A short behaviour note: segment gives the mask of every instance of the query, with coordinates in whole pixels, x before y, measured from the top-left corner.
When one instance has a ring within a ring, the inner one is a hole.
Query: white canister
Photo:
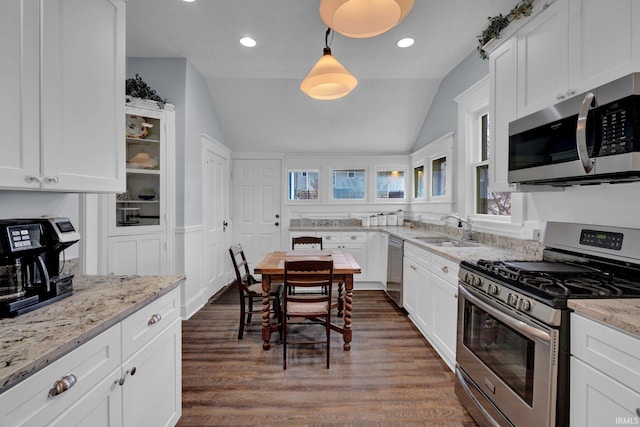
[[[378,225],[381,226],[386,226],[387,224],[387,216],[383,214],[379,214],[378,217]]]
[[[370,219],[370,226],[378,226],[378,217],[376,216],[371,216]]]
[[[404,220],[404,214],[402,210],[399,210],[396,215],[397,215],[397,225],[399,226],[403,226]]]
[[[361,222],[363,227],[369,227],[370,225],[370,218],[367,216],[361,218]]]
[[[396,226],[397,224],[397,215],[393,213],[390,213],[386,215],[387,226]]]

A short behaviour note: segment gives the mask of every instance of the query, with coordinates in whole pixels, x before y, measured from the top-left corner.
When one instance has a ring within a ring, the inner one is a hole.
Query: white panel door
[[[107,266],[109,274],[142,275],[156,275],[168,273],[167,247],[166,234],[154,234],[142,235],[109,237],[107,247]]]
[[[48,0],[42,2],[42,44],[41,127],[43,160],[42,169],[44,177],[43,188],[60,191],[125,192],[125,127],[124,114],[125,98],[125,2],[121,0]]]
[[[228,222],[228,156],[216,149],[215,143],[203,138],[203,156],[206,162],[203,166],[204,179],[203,186],[204,195],[203,206],[203,225],[205,230],[204,243],[205,248],[203,261],[207,298],[213,295],[227,284],[225,272],[231,269],[225,269],[226,263],[230,264],[226,239],[226,230]]]
[[[234,163],[233,186],[234,201],[233,206],[233,235],[235,243],[241,243],[250,265],[254,266],[267,252],[282,249],[280,232],[281,228],[281,193],[282,183],[281,160],[252,160],[236,159]]]
[[[0,104],[0,128],[3,134],[0,149],[0,184],[4,188],[39,188],[40,184],[35,181],[29,181],[27,177],[40,175],[39,95],[39,22],[38,5],[36,1],[4,0],[0,14],[0,88],[4,100]]]

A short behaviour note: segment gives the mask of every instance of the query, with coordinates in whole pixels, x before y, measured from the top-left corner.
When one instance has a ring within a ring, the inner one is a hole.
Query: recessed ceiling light
[[[248,47],[255,47],[257,43],[256,42],[253,38],[247,36],[240,39],[240,42],[243,46]]]
[[[196,0],[182,0],[185,2],[193,2]]]
[[[409,47],[413,45],[414,43],[414,39],[412,38],[403,38],[397,42],[397,46],[403,48]]]

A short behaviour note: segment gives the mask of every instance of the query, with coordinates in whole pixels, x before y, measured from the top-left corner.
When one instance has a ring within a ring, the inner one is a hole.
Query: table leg
[[[352,312],[351,314],[352,306],[353,282],[353,275],[345,275],[345,285],[344,312],[344,322],[343,337],[344,343],[343,348],[345,351],[349,351],[351,347],[352,335],[351,322],[352,324]]]
[[[270,318],[270,300],[271,276],[267,274],[262,274],[262,285],[263,307],[262,337],[263,341],[263,350],[269,350],[270,348],[271,329]]]

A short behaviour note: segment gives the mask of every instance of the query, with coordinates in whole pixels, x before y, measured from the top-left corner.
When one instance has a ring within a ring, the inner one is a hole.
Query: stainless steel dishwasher
[[[388,258],[387,273],[386,292],[392,300],[396,303],[398,307],[403,307],[403,240],[397,237],[389,236],[388,243]]]

